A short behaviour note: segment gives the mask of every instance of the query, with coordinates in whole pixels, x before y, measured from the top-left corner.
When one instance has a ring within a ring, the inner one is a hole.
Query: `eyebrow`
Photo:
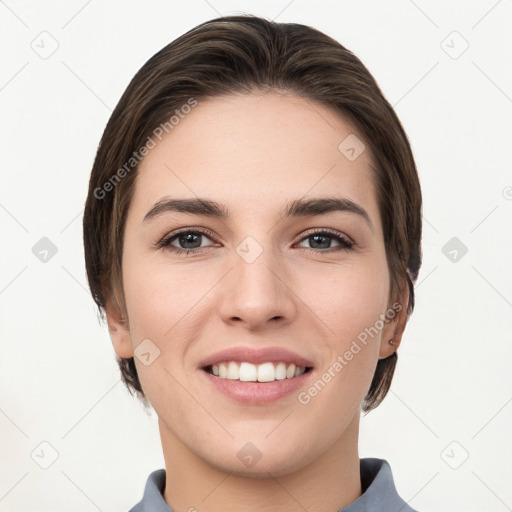
[[[303,217],[316,216],[338,211],[345,212],[357,215],[363,218],[373,231],[374,227],[366,210],[359,205],[348,198],[328,197],[305,199],[297,199],[289,202],[281,212],[281,216],[285,218],[296,217]],[[208,217],[224,219],[230,216],[229,210],[222,204],[212,200],[199,198],[191,198],[184,199],[164,197],[160,200],[148,211],[144,217],[143,222],[149,221],[167,212],[176,212],[208,216]]]

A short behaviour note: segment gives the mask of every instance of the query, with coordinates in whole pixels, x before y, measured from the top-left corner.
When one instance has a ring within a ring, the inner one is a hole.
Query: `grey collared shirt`
[[[395,487],[391,469],[386,460],[374,458],[362,458],[360,462],[360,468],[362,491],[362,495],[352,503],[337,512],[418,512],[413,509],[399,496]],[[159,469],[149,475],[142,500],[128,512],[173,512],[163,499],[163,494],[166,476],[165,469]]]

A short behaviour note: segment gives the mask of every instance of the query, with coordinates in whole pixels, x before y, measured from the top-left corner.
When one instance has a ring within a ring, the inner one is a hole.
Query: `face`
[[[301,469],[327,452],[356,442],[360,405],[369,387],[378,359],[391,354],[390,337],[399,343],[395,319],[390,319],[389,276],[368,145],[358,157],[337,147],[358,132],[347,120],[328,108],[300,97],[273,93],[221,97],[199,103],[142,161],[126,221],[123,254],[123,283],[129,328],[125,329],[111,309],[107,312],[114,349],[122,357],[134,356],[143,391],[157,413],[163,442],[224,471],[256,476],[268,471],[277,476]]]

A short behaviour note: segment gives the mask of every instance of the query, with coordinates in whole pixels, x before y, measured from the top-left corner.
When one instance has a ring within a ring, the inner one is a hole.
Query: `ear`
[[[386,313],[387,318],[381,334],[381,343],[379,355],[379,359],[387,358],[397,351],[400,345],[407,321],[407,310],[409,298],[409,291],[408,280],[406,279],[398,296],[394,301],[389,304]],[[390,344],[390,339],[393,343]]]
[[[106,301],[105,310],[110,336],[115,352],[122,358],[129,358],[133,357],[133,350],[127,321],[124,318],[120,308],[114,301],[110,299]]]

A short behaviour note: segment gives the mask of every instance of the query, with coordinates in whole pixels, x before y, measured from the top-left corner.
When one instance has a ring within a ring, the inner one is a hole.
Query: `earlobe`
[[[380,350],[379,355],[379,359],[387,358],[397,351],[400,345],[407,321],[407,308],[409,297],[409,293],[408,290],[401,294],[400,301],[393,304],[400,304],[400,308],[392,320],[388,321],[382,330]],[[393,311],[397,310],[393,307]]]
[[[381,342],[381,346],[379,354],[379,359],[383,359],[388,357],[392,355],[393,353],[397,351],[400,342],[396,342],[395,339],[389,339],[387,340],[383,338]]]
[[[133,357],[133,350],[131,342],[130,334],[126,320],[124,318],[118,305],[114,304],[111,300],[106,301],[105,310],[110,337],[116,354],[122,358],[129,358]]]

